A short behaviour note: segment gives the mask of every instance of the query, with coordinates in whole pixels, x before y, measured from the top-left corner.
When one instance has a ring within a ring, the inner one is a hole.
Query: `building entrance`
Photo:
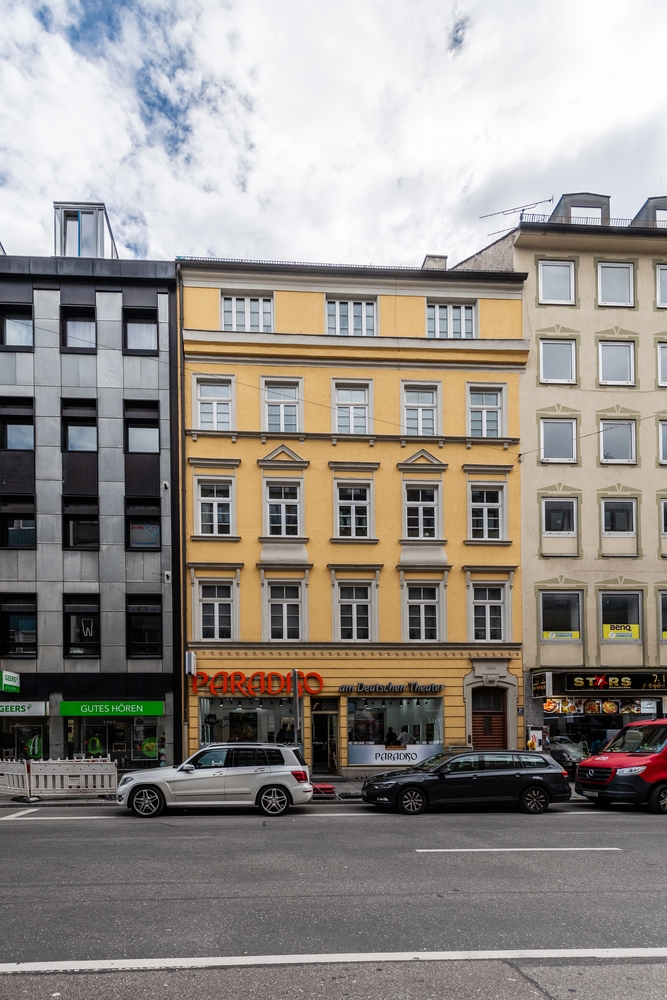
[[[313,773],[338,773],[337,745],[338,714],[313,712],[312,717]]]
[[[473,745],[476,750],[506,749],[507,737],[505,691],[499,688],[481,687],[472,689],[472,729]]]

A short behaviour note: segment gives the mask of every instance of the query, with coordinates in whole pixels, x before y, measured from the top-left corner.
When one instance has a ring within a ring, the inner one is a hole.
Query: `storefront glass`
[[[167,739],[165,717],[138,716],[106,719],[65,718],[65,734],[68,758],[74,759],[109,756],[116,763],[119,770],[134,770],[167,765]]]
[[[348,764],[414,763],[443,749],[442,727],[443,706],[442,698],[424,698],[348,699]],[[383,747],[385,752],[378,752],[377,747]]]
[[[269,698],[260,699],[240,698],[199,698],[200,729],[200,745],[205,745],[216,742],[259,742],[294,743],[294,720],[291,699]]]
[[[661,707],[661,698],[619,698],[608,695],[594,698],[556,697],[544,699],[544,722],[549,728],[551,736],[566,736],[592,754],[600,750],[628,723],[656,718]]]

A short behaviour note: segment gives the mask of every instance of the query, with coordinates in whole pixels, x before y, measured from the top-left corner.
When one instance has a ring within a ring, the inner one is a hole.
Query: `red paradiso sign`
[[[193,693],[198,694],[210,693],[214,698],[227,695],[249,697],[287,695],[292,695],[292,681],[291,672],[283,675],[276,672],[256,672],[248,676],[239,671],[230,672],[220,671],[211,676],[199,670],[193,678]],[[298,696],[305,694],[314,695],[320,694],[324,685],[321,675],[313,672],[308,673],[298,672]]]

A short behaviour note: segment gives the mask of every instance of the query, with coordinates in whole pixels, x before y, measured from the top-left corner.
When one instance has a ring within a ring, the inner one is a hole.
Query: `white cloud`
[[[477,220],[480,214],[574,189],[611,193],[613,215],[630,216],[667,181],[662,63],[667,27],[661,0],[559,0],[502,0],[493,4],[480,0],[280,0],[200,0],[184,5],[175,0],[5,0],[0,38],[0,237],[9,253],[51,253],[51,200],[93,198],[106,201],[122,254],[170,257],[177,253],[314,260],[419,264],[425,252],[449,253],[453,262],[487,242],[487,234],[513,219]]]

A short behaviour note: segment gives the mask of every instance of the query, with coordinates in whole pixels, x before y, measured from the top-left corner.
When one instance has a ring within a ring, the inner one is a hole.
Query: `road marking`
[[[6,816],[2,816],[0,819],[8,821],[9,820],[14,820],[25,816],[28,814],[34,815],[33,814],[38,811],[35,807],[30,809],[25,809],[18,812],[13,813]]]
[[[47,962],[8,963],[0,964],[0,975],[59,972],[110,971],[136,971],[245,966],[305,965],[437,961],[443,962],[563,959],[645,959],[652,958],[667,959],[667,947],[633,948],[583,948],[458,951],[433,951],[370,953],[353,953],[196,957],[142,959],[92,960]]]
[[[622,849],[617,847],[514,847],[512,848],[478,848],[456,849],[416,849],[416,853],[483,853],[506,852],[593,852],[622,851]]]

